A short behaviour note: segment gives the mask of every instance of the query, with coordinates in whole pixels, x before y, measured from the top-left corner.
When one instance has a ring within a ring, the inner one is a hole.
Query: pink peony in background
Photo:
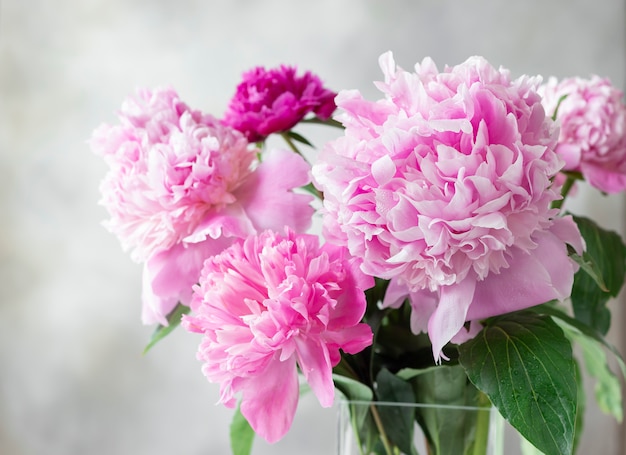
[[[622,92],[612,85],[608,79],[593,75],[590,79],[576,77],[559,80],[551,78],[539,89],[544,97],[543,103],[549,116],[557,113],[556,118],[560,128],[559,142],[556,151],[566,162],[564,170],[581,172],[585,179],[594,187],[606,193],[616,193],[626,190],[626,108]]]
[[[413,295],[413,309],[421,322],[413,325],[428,330],[436,360],[441,356],[442,347],[461,332],[466,321],[509,312],[569,295],[577,266],[568,257],[566,241],[582,252],[583,242],[571,217],[555,219],[558,213],[550,204],[561,197],[551,181],[564,164],[554,151],[557,137],[552,121],[546,116],[537,90],[539,79],[525,76],[513,81],[506,70],[496,70],[483,58],[473,57],[440,73],[432,60],[426,57],[412,74],[397,67],[390,52],[379,58],[385,80],[376,84],[386,97],[377,101],[365,101],[357,90],[339,92],[336,102],[343,113],[337,118],[345,125],[345,136],[327,144],[313,168],[314,183],[324,194],[325,232],[329,239],[346,245],[367,274],[393,280],[394,296]],[[398,302],[388,296],[385,304],[392,305]]]
[[[213,117],[188,108],[172,89],[143,90],[125,101],[119,114],[120,125],[101,125],[91,137],[92,150],[104,158],[110,168],[101,185],[102,202],[111,217],[104,225],[119,238],[125,250],[132,249],[132,259],[144,263],[142,320],[146,323],[167,324],[166,316],[178,302],[188,304],[204,259],[221,251],[234,240],[267,228],[282,229],[286,224],[299,231],[307,230],[313,211],[309,204],[311,196],[291,193],[292,189],[309,183],[308,165],[299,157],[288,151],[272,150],[262,164],[257,161],[258,149],[249,143],[241,133],[222,124]],[[280,170],[287,177],[279,181],[270,177]]]
[[[323,120],[329,119],[335,109],[334,98],[336,94],[324,87],[320,79],[315,75],[309,72],[299,76],[295,67],[283,65],[277,68],[268,70],[262,67],[256,67],[244,73],[242,82],[237,86],[236,93],[230,102],[223,119],[224,123],[244,133],[250,142],[262,140],[271,134],[289,130],[311,112]]]
[[[236,243],[218,255],[208,259],[204,265],[199,284],[195,287],[191,307],[195,316],[185,316],[182,324],[188,331],[204,334],[197,357],[204,362],[203,371],[209,381],[220,383],[221,402],[230,407],[236,404],[235,394],[241,394],[241,411],[256,432],[270,442],[280,439],[290,428],[298,402],[299,390],[297,365],[323,407],[332,406],[334,395],[332,369],[340,360],[339,349],[355,354],[372,343],[372,333],[369,325],[360,322],[367,308],[363,290],[373,286],[373,279],[360,272],[345,248],[330,244],[319,246],[319,237],[287,231],[283,236],[269,230]]]
[[[239,132],[223,126],[211,116],[189,109],[172,89],[161,89],[153,91],[142,90],[124,102],[119,116],[120,124],[115,126],[103,125],[95,131],[91,141],[94,151],[104,157],[111,168],[101,185],[102,202],[112,218],[104,224],[120,238],[125,250],[133,248],[132,258],[142,262],[154,254],[168,249],[192,234],[209,211],[225,207],[235,201],[233,192],[252,171],[256,161],[256,151]]]

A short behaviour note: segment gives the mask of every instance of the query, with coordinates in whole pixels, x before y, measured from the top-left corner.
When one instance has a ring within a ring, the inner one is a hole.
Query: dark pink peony
[[[324,121],[330,117],[335,109],[334,97],[336,93],[326,89],[318,77],[312,73],[308,72],[301,76],[296,75],[296,68],[288,66],[280,66],[279,68],[267,70],[262,67],[257,67],[243,74],[243,80],[237,87],[235,96],[231,100],[223,119],[224,123],[242,132],[252,142],[262,140],[271,134],[288,130],[304,118],[307,114],[312,113]]]
[[[373,285],[373,279],[361,273],[345,248],[330,244],[319,246],[319,237],[307,234],[297,235],[288,230],[284,236],[268,231],[234,244],[220,254],[209,259],[204,264],[199,285],[195,286],[191,307],[195,315],[184,317],[182,324],[188,331],[204,334],[197,357],[204,362],[203,371],[209,381],[221,384],[221,402],[230,407],[236,404],[235,395],[242,394],[241,411],[256,432],[270,442],[280,439],[290,428],[296,409],[299,393],[297,365],[323,407],[333,405],[334,391],[331,368],[340,361],[340,349],[350,353],[357,353],[372,343],[372,332],[368,325],[360,322],[366,308],[365,290]]]
[[[309,204],[311,197],[292,193],[291,189],[307,184],[309,168],[303,159],[288,151],[269,151],[262,164],[257,161],[258,149],[250,144],[241,133],[222,124],[213,117],[191,109],[170,89],[140,90],[137,95],[125,101],[119,114],[120,124],[113,126],[103,125],[94,132],[91,141],[92,150],[104,158],[111,168],[101,184],[102,202],[111,216],[105,227],[118,236],[125,250],[131,250],[133,259],[144,263],[143,322],[167,324],[165,317],[179,301],[187,305],[204,259],[221,251],[234,240],[267,228],[282,229],[286,224],[299,231],[307,229],[311,221],[312,209]]]
[[[337,98],[338,107],[345,112],[338,118],[346,127],[344,136],[326,145],[313,169],[314,183],[325,194],[325,232],[329,239],[347,245],[351,253],[360,259],[363,272],[393,280],[395,295],[422,295],[413,326],[428,329],[435,358],[439,359],[442,347],[461,332],[465,322],[515,310],[568,296],[577,267],[568,257],[566,241],[582,251],[582,239],[571,217],[559,218],[550,204],[561,196],[551,181],[564,164],[554,151],[557,135],[552,122],[546,116],[536,89],[540,80],[524,77],[511,81],[508,71],[495,69],[482,58],[476,57],[440,72],[428,57],[410,73],[397,68],[390,52],[379,59],[386,80],[376,84],[386,97],[375,102],[365,100],[357,91],[342,91]]]
[[[559,81],[552,77],[540,90],[544,97],[543,103],[549,116],[557,110],[557,121],[560,126],[560,134],[556,151],[566,162],[564,169],[581,172],[585,179],[594,187],[606,193],[616,193],[626,190],[626,108],[622,92],[612,85],[608,79],[593,76],[589,79],[577,78],[569,78]]]

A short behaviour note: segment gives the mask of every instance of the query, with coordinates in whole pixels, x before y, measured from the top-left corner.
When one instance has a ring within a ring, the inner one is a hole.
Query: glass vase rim
[[[455,404],[434,403],[420,402],[398,402],[388,401],[366,400],[355,400],[342,398],[338,401],[340,405],[358,405],[369,406],[373,405],[380,406],[416,407],[423,408],[440,408],[455,410],[478,411],[491,411],[495,409],[492,405],[482,406],[478,406]]]

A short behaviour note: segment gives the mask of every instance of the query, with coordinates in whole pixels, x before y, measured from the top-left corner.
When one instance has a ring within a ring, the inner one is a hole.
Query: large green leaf
[[[415,387],[417,402],[427,405],[418,410],[417,419],[429,442],[432,453],[438,455],[454,454],[459,455],[472,453],[474,443],[484,446],[485,441],[481,441],[481,437],[487,435],[488,429],[490,404],[481,402],[481,393],[468,380],[466,372],[459,364],[454,365],[442,365],[426,369],[420,374],[412,376]],[[486,404],[488,408],[479,411],[471,408],[484,406]],[[409,371],[405,370],[401,373],[404,377]]]
[[[600,332],[577,319],[569,316],[561,309],[547,304],[543,304],[535,307],[530,308],[526,311],[531,311],[540,314],[544,314],[552,316],[558,320],[577,330],[583,335],[592,340],[594,340],[613,354],[614,358],[617,362],[623,377],[626,379],[626,364],[617,348],[605,339]]]
[[[487,395],[503,416],[525,438],[547,455],[558,455],[571,454],[573,449],[577,411],[577,391],[576,370],[571,345],[561,329],[550,317],[530,312],[520,312],[493,319],[475,338],[459,346],[459,361],[465,369],[470,380]]]
[[[617,233],[602,229],[594,221],[584,217],[575,216],[574,219],[586,243],[586,251],[582,259],[588,264],[592,264],[596,272],[592,272],[586,267],[582,267],[575,276],[571,298],[576,318],[599,331],[603,334],[607,333],[610,326],[610,312],[606,306],[610,298],[617,296],[623,284],[626,273],[626,247]],[[599,285],[594,273],[599,273],[606,288],[603,290]]]
[[[369,414],[369,406],[373,399],[373,391],[366,385],[359,381],[343,375],[334,373],[333,378],[335,387],[346,398],[351,425],[358,444],[368,446],[369,442],[365,440],[371,438],[377,433],[375,422],[368,418]]]
[[[415,408],[412,406],[405,406],[402,404],[411,403],[415,403],[415,396],[411,384],[399,378],[384,368],[379,371],[376,380],[377,387],[376,392],[379,401],[383,402],[398,403],[398,406],[381,405],[377,407],[381,422],[388,439],[406,454],[412,454],[416,452],[413,443],[413,438],[415,422]]]

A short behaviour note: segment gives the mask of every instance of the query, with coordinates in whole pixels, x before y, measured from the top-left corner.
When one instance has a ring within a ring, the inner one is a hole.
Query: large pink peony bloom
[[[268,231],[234,244],[222,253],[207,260],[202,271],[200,284],[195,287],[191,307],[195,315],[184,317],[182,324],[187,330],[205,335],[198,351],[198,359],[204,362],[203,371],[209,381],[221,384],[221,402],[230,407],[236,404],[235,394],[242,393],[241,411],[256,432],[270,442],[279,440],[290,428],[296,409],[299,393],[297,364],[324,408],[332,405],[334,396],[332,369],[340,360],[339,348],[353,354],[372,344],[372,332],[368,325],[360,322],[365,312],[366,302],[363,290],[373,285],[372,278],[362,274],[345,248],[329,244],[320,247],[318,237],[306,234],[298,235],[288,230],[284,236]]]
[[[273,133],[285,131],[293,127],[308,114],[312,113],[324,120],[328,119],[335,109],[334,97],[337,94],[325,88],[317,76],[309,72],[301,76],[296,75],[296,68],[288,66],[282,66],[278,68],[267,70],[262,67],[257,67],[243,74],[243,81],[237,86],[236,93],[231,100],[223,119],[224,123],[244,133],[250,142],[261,140]]]
[[[299,231],[307,229],[311,218],[310,196],[293,194],[290,189],[304,185],[309,181],[308,166],[301,158],[288,151],[270,151],[262,164],[257,163],[257,149],[249,144],[241,133],[223,125],[213,117],[190,109],[171,88],[153,91],[142,90],[124,102],[119,116],[120,124],[115,126],[103,125],[94,132],[91,142],[92,149],[104,158],[111,168],[101,184],[102,203],[111,215],[105,226],[118,236],[125,250],[132,250],[133,260],[144,263],[143,322],[167,324],[165,317],[179,301],[188,304],[204,260],[207,256],[220,252],[234,240],[267,228],[282,229],[286,224]]]
[[[393,280],[395,296],[412,293],[424,297],[415,327],[428,329],[435,358],[439,360],[442,347],[461,332],[465,322],[519,309],[569,295],[576,267],[567,255],[566,241],[582,251],[582,239],[571,217],[556,218],[557,212],[549,207],[559,194],[550,181],[563,165],[555,151],[556,131],[544,112],[537,90],[538,80],[526,77],[511,81],[507,71],[495,69],[479,56],[439,72],[431,59],[424,59],[411,74],[396,67],[390,52],[379,59],[386,81],[376,84],[386,98],[373,102],[364,100],[357,91],[340,92],[336,104],[345,111],[340,118],[346,128],[344,136],[326,145],[313,169],[314,183],[325,193],[325,231],[330,239],[347,245],[351,253],[361,259],[364,273]]]
[[[565,170],[580,171],[593,187],[608,193],[617,193],[626,189],[626,108],[622,92],[612,85],[608,79],[593,76],[589,79],[575,78],[567,78],[559,82],[556,78],[552,78],[539,89],[544,97],[543,103],[549,116],[557,111],[557,121],[560,125],[560,135],[556,151],[566,161]]]

